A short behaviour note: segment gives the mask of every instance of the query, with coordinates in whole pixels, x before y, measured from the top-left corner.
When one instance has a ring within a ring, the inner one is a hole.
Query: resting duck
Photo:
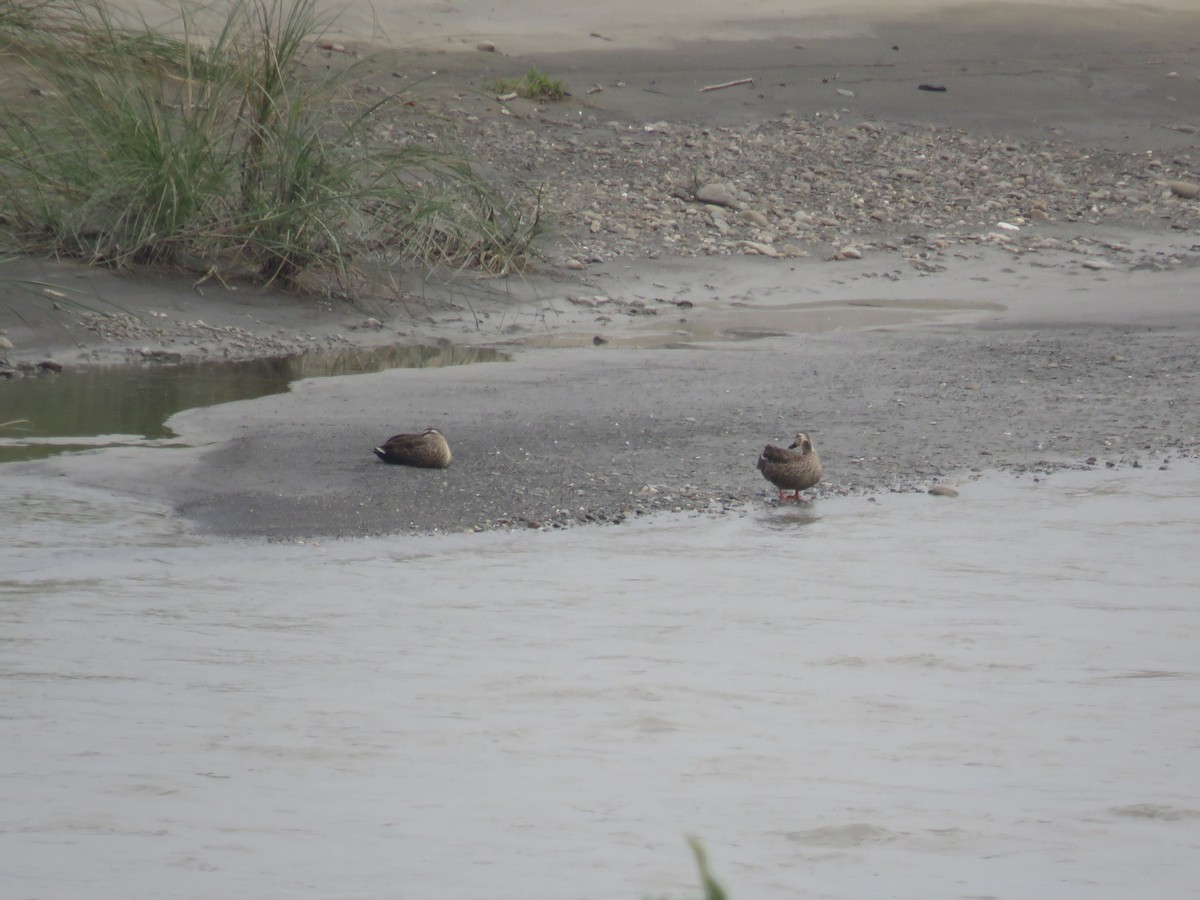
[[[400,434],[390,437],[380,446],[372,450],[382,461],[387,463],[429,468],[447,468],[452,460],[452,454],[446,440],[440,431],[430,428],[419,434]]]
[[[798,501],[802,499],[800,492],[818,484],[822,474],[822,464],[810,438],[805,433],[798,433],[790,447],[786,449],[771,445],[765,446],[757,461],[757,467],[766,479],[779,489],[779,500],[789,499]],[[784,498],[787,490],[794,491],[792,497]]]

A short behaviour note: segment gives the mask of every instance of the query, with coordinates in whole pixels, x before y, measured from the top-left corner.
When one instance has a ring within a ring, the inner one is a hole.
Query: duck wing
[[[768,465],[772,465],[787,464],[792,462],[795,455],[786,449],[771,445],[766,445],[762,451],[758,459],[757,464],[758,469],[761,470]]]
[[[425,436],[420,434],[398,434],[390,437],[372,451],[383,461],[404,461],[421,451],[425,442]]]

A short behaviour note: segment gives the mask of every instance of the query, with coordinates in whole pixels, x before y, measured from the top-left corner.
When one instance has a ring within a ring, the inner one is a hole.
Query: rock
[[[1086,259],[1081,264],[1084,268],[1095,271],[1106,270],[1111,270],[1116,268],[1113,263],[1100,259]]]
[[[0,336],[0,350],[11,349],[15,347],[9,338],[3,336]]]
[[[862,250],[852,245],[847,245],[839,250],[833,257],[836,260],[861,260],[863,256]]]
[[[579,260],[572,257],[573,258],[568,258],[563,261],[563,267],[568,270],[575,271],[580,271],[585,270],[586,267],[584,263]]]
[[[738,241],[735,245],[745,253],[761,255],[773,258],[777,258],[781,256],[780,252],[775,248],[768,244],[752,241]]]
[[[738,218],[763,228],[769,228],[770,222],[766,215],[756,210],[746,209],[738,212]]]
[[[837,93],[841,96],[849,98],[855,97],[855,93],[852,91],[846,89],[838,88]]]
[[[917,181],[923,180],[923,175],[917,170],[910,168],[903,167],[895,170],[894,174],[897,179]]]
[[[930,488],[928,492],[930,495],[942,497],[959,497],[959,492],[954,488],[943,484],[939,484]]]
[[[480,41],[475,46],[476,51],[493,53],[497,50],[495,44],[489,41]]]
[[[162,349],[154,349],[147,347],[143,347],[138,352],[143,359],[151,361],[168,362],[177,362],[181,361],[182,357],[181,353],[169,351]],[[244,347],[237,342],[232,344],[240,349]]]
[[[61,372],[63,368],[62,364],[50,358],[47,358],[37,363],[37,367],[40,371],[47,372],[57,373]]]
[[[695,198],[699,202],[720,206],[733,207],[738,203],[732,186],[725,183],[712,183],[703,186],[696,191]]]
[[[1166,185],[1170,192],[1176,196],[1185,199],[1197,199],[1200,195],[1200,186],[1194,183],[1181,181],[1171,181]]]

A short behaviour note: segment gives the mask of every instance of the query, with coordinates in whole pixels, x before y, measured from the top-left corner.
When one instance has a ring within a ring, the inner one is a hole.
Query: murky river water
[[[742,517],[656,519],[618,528],[286,545],[220,542],[197,538],[158,508],[0,474],[0,854],[5,898],[157,898],[624,898],[700,895],[683,835],[697,833],[734,898],[1196,898],[1200,855],[1200,463],[1176,461],[1169,470],[1069,473],[1038,482],[998,476],[966,485],[957,500],[914,495],[825,500],[801,509],[748,508]]]

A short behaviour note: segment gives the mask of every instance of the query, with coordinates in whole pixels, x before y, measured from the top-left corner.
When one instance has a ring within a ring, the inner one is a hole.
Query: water
[[[392,346],[314,351],[296,355],[231,362],[203,362],[174,365],[150,364],[72,369],[59,374],[0,381],[0,463],[41,458],[67,451],[118,445],[161,445],[176,436],[164,423],[170,416],[182,410],[283,393],[293,381],[306,378],[377,372],[392,368],[424,368],[507,360],[510,356],[494,349],[445,346]]]
[[[966,484],[957,500],[908,495],[820,500],[810,507],[747,507],[744,516],[659,518],[622,527],[285,545],[202,540],[155,506],[0,474],[0,841],[6,898],[555,898],[699,897],[684,834],[699,834],[731,895],[746,898],[1195,898],[1200,842],[1200,621],[1199,462],[1178,461],[1166,471],[1063,473],[1042,481],[997,476]]]

